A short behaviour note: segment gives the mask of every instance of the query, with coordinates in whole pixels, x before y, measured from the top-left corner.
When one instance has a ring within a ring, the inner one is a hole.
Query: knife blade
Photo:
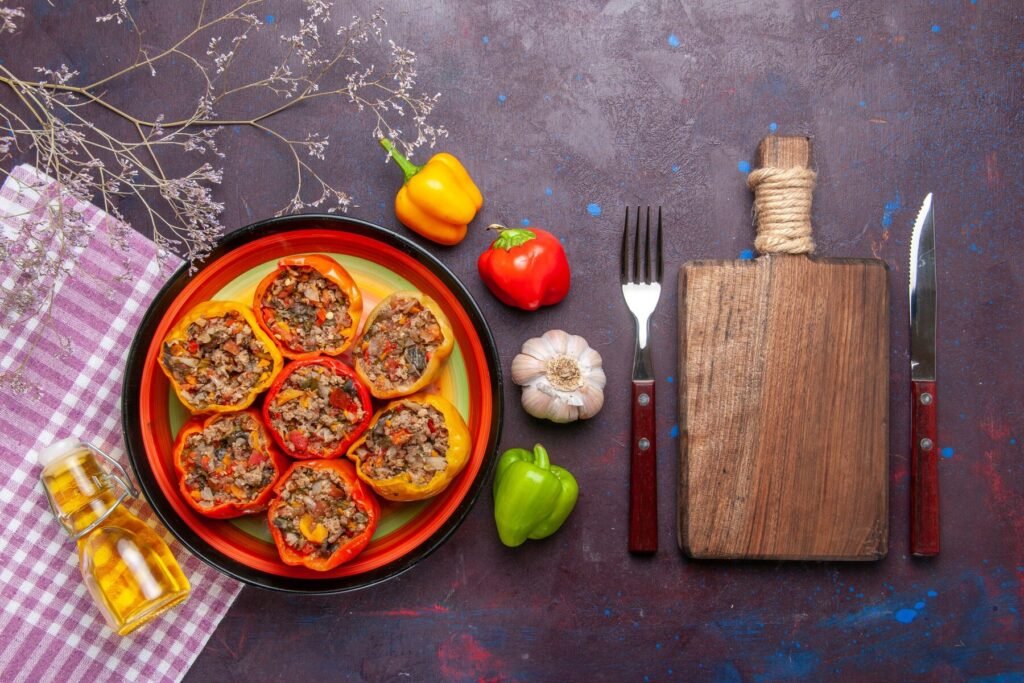
[[[912,554],[916,556],[934,556],[940,552],[936,371],[936,323],[937,301],[933,194],[929,193],[925,198],[916,219],[911,240],[909,277],[910,313],[910,354],[912,397],[911,508],[910,525]]]

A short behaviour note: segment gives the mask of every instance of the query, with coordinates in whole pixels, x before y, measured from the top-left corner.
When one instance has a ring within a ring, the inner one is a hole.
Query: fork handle
[[[632,380],[632,402],[629,523],[629,551],[635,553],[655,553],[658,549],[657,512],[655,400],[655,384],[653,380]]]

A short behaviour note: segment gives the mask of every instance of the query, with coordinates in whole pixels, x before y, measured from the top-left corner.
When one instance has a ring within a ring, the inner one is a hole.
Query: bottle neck
[[[119,505],[124,495],[117,487],[91,451],[85,448],[74,451],[65,457],[46,466],[42,474],[43,483],[53,503],[58,520],[72,536],[77,536],[108,515]]]

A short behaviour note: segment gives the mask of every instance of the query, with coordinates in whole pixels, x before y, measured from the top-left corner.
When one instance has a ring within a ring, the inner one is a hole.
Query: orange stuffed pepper
[[[362,312],[362,298],[359,290],[349,273],[334,259],[325,255],[308,255],[281,259],[277,268],[260,282],[254,295],[253,308],[259,325],[275,342],[284,356],[291,359],[307,359],[323,354],[335,356],[344,352],[354,341]]]

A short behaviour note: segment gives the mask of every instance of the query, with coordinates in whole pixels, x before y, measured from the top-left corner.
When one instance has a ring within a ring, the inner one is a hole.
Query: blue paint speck
[[[655,648],[658,650],[660,650],[662,648],[662,644],[660,642],[655,644]]]
[[[860,100],[858,104],[859,106],[863,108],[866,107],[866,101],[864,100]]]
[[[941,26],[937,24],[933,24],[935,25],[932,25],[931,30],[933,33],[939,33],[941,30]]]
[[[769,131],[769,132],[774,133],[778,130],[778,124],[775,122],[771,122],[768,127]]]
[[[891,227],[893,216],[902,209],[900,194],[897,189],[894,199],[893,199],[885,203],[881,223],[884,228]]]
[[[271,25],[275,23],[276,19],[275,15],[271,14],[269,14],[265,16],[265,22],[267,25]]]
[[[553,189],[550,187],[546,187],[544,191],[546,195],[550,197],[551,196],[553,195]]]
[[[755,257],[753,251],[749,249],[746,249],[741,251],[739,258],[743,260],[751,260]]]
[[[521,225],[525,227],[530,225],[530,223],[529,219],[525,218],[521,220]]]
[[[821,26],[823,30],[829,30],[830,26],[829,23],[825,22],[824,21]]]
[[[677,438],[679,435],[680,430],[678,425],[673,425],[670,431],[670,437],[673,438]]]
[[[830,17],[831,19],[835,20],[840,18],[841,16],[841,11],[838,9],[836,9],[831,12]]]
[[[672,376],[668,376],[666,379],[667,382],[671,384],[674,383],[674,377]]]
[[[499,103],[504,103],[508,97],[504,94],[500,94],[499,93],[498,98]]]
[[[740,173],[749,173],[751,170],[751,166],[748,160],[741,160],[737,163],[737,167]]]
[[[485,45],[489,44],[489,36],[485,35],[482,38],[482,43]]]
[[[920,610],[924,609],[925,606],[925,602],[921,601],[920,601],[916,603],[914,607],[916,610]]]
[[[929,590],[926,594],[930,597],[937,597],[938,593],[934,590]]]
[[[974,253],[982,253],[982,250],[977,244],[972,242],[969,246],[969,250]]]
[[[673,33],[670,33],[667,39],[667,42],[670,47],[676,48],[680,46],[681,42],[679,38]]]
[[[605,617],[611,617],[612,615],[612,610],[609,608],[605,608],[603,613]]]
[[[590,215],[596,217],[601,215],[602,211],[600,205],[597,203],[591,203],[587,205],[587,210]]]
[[[856,36],[855,38],[855,42],[859,44],[861,44],[863,41],[863,37],[861,36]]]
[[[895,619],[900,622],[906,624],[913,622],[917,615],[917,610],[906,608],[902,608],[895,612]]]
[[[676,173],[680,170],[680,166],[677,164],[673,164],[671,168],[672,172]]]
[[[953,457],[955,453],[954,447],[947,447],[942,448],[940,452],[942,457],[948,459]]]
[[[1017,441],[1016,438],[1011,438],[1008,442],[1012,445],[1016,445]]]

